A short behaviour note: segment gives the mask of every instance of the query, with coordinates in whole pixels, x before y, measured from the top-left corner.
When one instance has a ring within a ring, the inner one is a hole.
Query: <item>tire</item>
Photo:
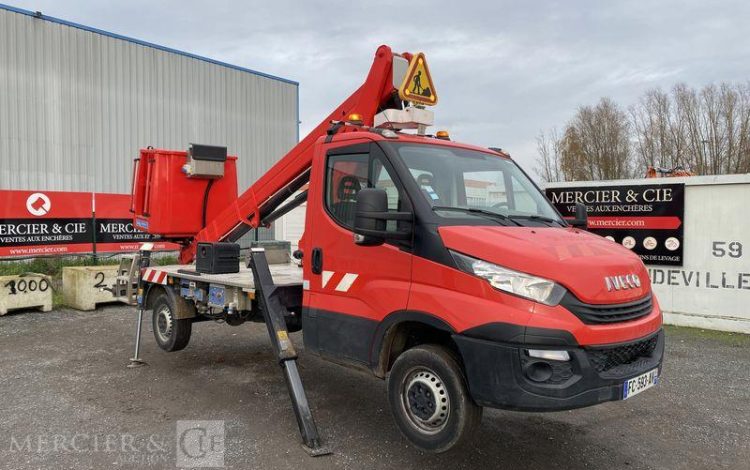
[[[167,294],[161,294],[154,302],[153,306],[152,321],[154,336],[159,347],[165,351],[170,352],[182,350],[188,345],[190,339],[192,327],[192,319],[176,319],[174,316],[174,308]]]
[[[388,395],[390,407],[401,433],[414,445],[425,452],[440,453],[465,443],[481,422],[482,408],[474,403],[469,394],[461,367],[453,353],[446,348],[436,345],[422,345],[408,350],[401,354],[394,363],[387,380]]]

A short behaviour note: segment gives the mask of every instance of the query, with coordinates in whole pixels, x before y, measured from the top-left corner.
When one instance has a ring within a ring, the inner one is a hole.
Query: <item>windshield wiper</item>
[[[490,218],[495,221],[500,220],[513,222],[515,224],[521,226],[518,222],[514,221],[509,217],[505,215],[496,212],[478,208],[466,208],[450,206],[432,206],[432,211],[438,210],[453,211],[457,211],[476,215],[480,216],[484,216],[484,218]]]
[[[561,225],[560,221],[553,219],[549,217],[538,215],[509,215],[508,218],[513,219],[536,220],[549,223],[555,223]]]

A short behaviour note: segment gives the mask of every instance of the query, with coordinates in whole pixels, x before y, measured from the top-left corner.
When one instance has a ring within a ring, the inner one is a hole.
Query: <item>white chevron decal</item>
[[[335,289],[336,291],[343,292],[347,292],[359,276],[357,274],[347,273],[338,284]]]
[[[331,271],[323,271],[322,274],[322,287],[325,288],[327,284],[333,275],[335,273]]]

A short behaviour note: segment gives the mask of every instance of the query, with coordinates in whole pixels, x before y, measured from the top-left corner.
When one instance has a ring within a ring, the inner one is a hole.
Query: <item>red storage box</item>
[[[143,231],[171,239],[191,237],[198,233],[212,218],[237,199],[236,156],[228,156],[224,164],[224,176],[217,179],[197,177],[189,178],[182,170],[187,161],[187,152],[158,149],[141,149],[139,158],[134,161],[134,178],[132,192],[132,205],[131,209],[134,213],[134,226]]]

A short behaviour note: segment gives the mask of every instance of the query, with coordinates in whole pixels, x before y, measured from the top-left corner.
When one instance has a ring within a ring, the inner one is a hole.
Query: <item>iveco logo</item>
[[[610,276],[605,277],[605,283],[608,291],[618,290],[629,289],[637,288],[641,286],[641,282],[639,276],[635,274],[628,274],[624,275]]]

